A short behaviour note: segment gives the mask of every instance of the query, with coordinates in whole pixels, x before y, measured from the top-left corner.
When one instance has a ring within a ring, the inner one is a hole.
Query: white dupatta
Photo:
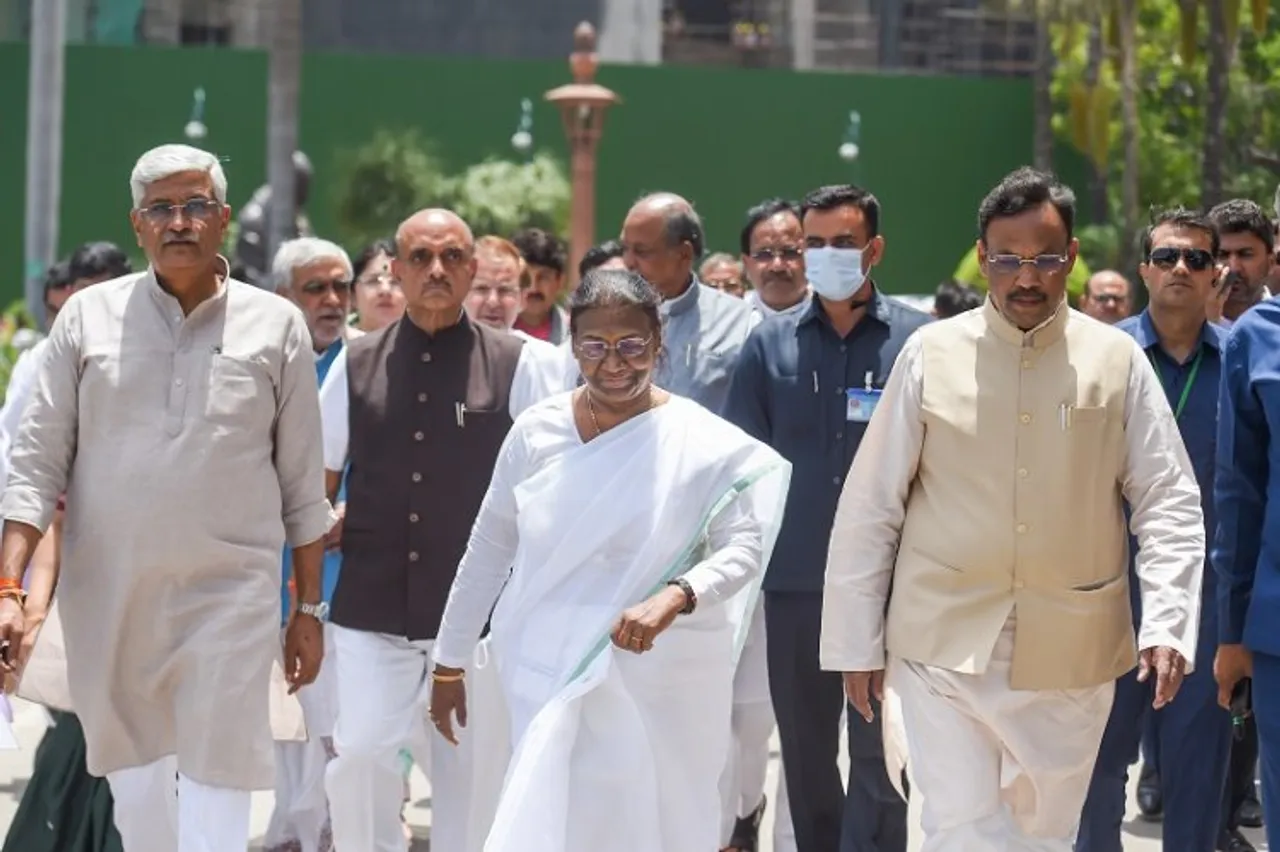
[[[696,700],[701,683],[729,685],[781,520],[791,466],[772,450],[693,403],[676,396],[668,404],[636,418],[561,456],[515,487],[519,544],[513,575],[494,612],[492,638],[516,745],[485,852],[579,852],[570,825],[590,814],[617,820],[618,840],[633,848],[664,849],[659,816],[681,805],[664,797],[659,781],[680,770],[661,765],[661,732],[689,720],[654,717],[653,701],[639,701],[630,690],[647,686],[628,682],[621,671],[635,658],[612,647],[608,637],[618,615],[712,555],[708,532],[727,510],[748,528],[762,555],[751,579],[724,601],[705,603],[658,638],[653,653],[676,654],[682,701]],[[636,793],[625,802],[599,800],[582,780],[586,766],[618,766]],[[706,747],[711,801],[717,802],[716,777],[725,757],[711,736]],[[727,700],[723,719],[708,720],[727,734],[730,724]],[[706,815],[714,828],[719,820],[714,804]],[[707,712],[718,704],[709,690]]]

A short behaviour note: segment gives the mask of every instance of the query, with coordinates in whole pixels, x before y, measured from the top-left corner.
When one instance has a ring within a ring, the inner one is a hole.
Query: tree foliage
[[[350,245],[363,245],[391,233],[411,212],[432,206],[452,209],[468,222],[475,234],[509,235],[522,227],[537,227],[563,234],[567,225],[571,186],[558,159],[542,151],[523,163],[493,158],[471,165],[458,174],[451,174],[431,143],[415,131],[378,130],[370,141],[345,157],[337,183],[337,221],[342,239]]]
[[[1205,14],[1188,14],[1177,0],[1142,0],[1138,6],[1137,52],[1139,121],[1139,196],[1143,205],[1157,208],[1178,205],[1197,207],[1200,203],[1206,118],[1209,23]],[[1226,2],[1232,57],[1228,88],[1223,170],[1226,197],[1247,197],[1264,204],[1271,198],[1280,175],[1280,0]],[[1104,15],[1106,57],[1092,86],[1087,80],[1089,63],[1088,24],[1079,17],[1066,19],[1054,27],[1057,64],[1053,85],[1055,134],[1083,153],[1106,178],[1111,214],[1110,222],[1089,234],[1089,259],[1094,268],[1113,265],[1122,235],[1107,232],[1119,218],[1121,118],[1116,107],[1120,93],[1115,65],[1117,42],[1112,35],[1115,24]]]

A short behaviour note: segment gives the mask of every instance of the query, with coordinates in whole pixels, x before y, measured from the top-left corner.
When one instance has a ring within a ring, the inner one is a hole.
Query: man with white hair
[[[332,663],[323,666],[316,682],[297,693],[305,716],[308,740],[276,742],[275,806],[264,839],[266,852],[328,852],[331,848],[328,806],[324,788],[325,767],[332,754],[332,733],[335,701]],[[303,237],[282,243],[272,262],[272,279],[278,293],[298,305],[306,320],[315,356],[317,387],[322,383],[346,340],[362,333],[346,324],[351,305],[354,271],[348,254],[334,242],[314,237]],[[335,548],[325,552],[322,583],[322,602],[327,609],[341,566],[341,553]],[[292,612],[293,581],[291,556],[287,548],[283,554],[282,589],[282,623],[286,625]],[[335,511],[341,518],[345,499],[345,481],[335,497]]]
[[[284,670],[293,691],[315,680],[323,653],[321,571],[325,534],[331,522],[322,473],[321,429],[310,337],[302,313],[283,299],[229,278],[226,261],[218,253],[229,216],[225,177],[216,156],[184,145],[165,145],[143,154],[131,174],[133,229],[151,264],[146,271],[87,289],[70,298],[52,332],[36,389],[13,449],[9,482],[0,509],[4,519],[0,584],[0,662],[12,670],[23,634],[21,574],[65,490],[65,538],[59,586],[71,701],[84,726],[89,772],[109,779],[115,801],[115,821],[128,852],[244,852],[249,837],[251,790],[272,788],[271,673],[280,653],[278,603],[280,551],[287,537],[292,546],[298,605],[285,635]]]
[[[472,285],[464,301],[464,308],[471,319],[497,329],[510,332],[525,341],[513,380],[511,407],[513,415],[551,394],[575,389],[579,376],[577,362],[567,345],[557,346],[515,328],[522,301],[522,293],[528,290],[528,273],[525,261],[515,243],[496,236],[484,236],[477,240],[475,250],[477,269]]]

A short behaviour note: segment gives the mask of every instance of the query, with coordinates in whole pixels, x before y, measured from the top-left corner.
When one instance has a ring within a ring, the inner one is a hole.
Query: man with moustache
[[[724,252],[718,252],[706,258],[698,272],[699,278],[704,284],[736,298],[744,298],[743,270],[742,263],[732,255]]]
[[[1267,282],[1274,268],[1276,243],[1273,226],[1258,204],[1245,199],[1233,199],[1215,206],[1208,214],[1219,230],[1221,243],[1218,261],[1227,267],[1226,285],[1229,289],[1223,307],[1222,323],[1228,328],[1248,309],[1269,296]]]
[[[1133,304],[1131,285],[1125,276],[1115,270],[1103,270],[1093,274],[1087,281],[1079,302],[1080,310],[1087,315],[1107,324],[1115,324],[1131,315]]]
[[[520,309],[522,292],[527,291],[528,273],[520,251],[513,243],[496,236],[483,236],[476,243],[477,272],[463,305],[472,320],[496,329],[510,332],[525,341],[513,381],[509,407],[514,417],[535,402],[555,393],[575,389],[579,375],[577,362],[569,348],[554,345],[514,328]]]
[[[342,534],[343,566],[331,607],[337,682],[336,758],[328,765],[327,780],[335,849],[370,852],[405,852],[399,815],[403,785],[397,752],[423,734],[430,680],[430,656],[447,596],[505,437],[512,424],[516,378],[526,344],[520,337],[472,320],[463,308],[478,268],[475,241],[467,224],[449,210],[427,209],[408,218],[398,229],[393,270],[407,299],[406,315],[398,322],[350,342],[338,356],[320,394],[325,426],[325,467],[331,494],[349,461],[346,512]],[[471,725],[454,748],[433,729],[429,736],[433,787],[433,847],[441,852],[470,852],[483,843],[484,819],[473,823],[474,742],[489,746],[504,734]]]
[[[1004,178],[980,204],[977,252],[990,287],[984,308],[919,329],[901,350],[841,494],[832,533],[823,600],[821,657],[824,670],[842,672],[853,708],[869,722],[886,688],[897,696],[883,702],[897,757],[902,731],[923,805],[924,847],[939,852],[1070,851],[1117,679],[1140,661],[1139,680],[1156,677],[1154,707],[1173,699],[1195,650],[1205,533],[1198,489],[1169,404],[1147,356],[1130,335],[1069,310],[1065,289],[1076,255],[1074,194],[1050,174],[1023,167]],[[1135,561],[1144,613],[1136,653],[1125,558],[1128,525],[1141,545]]]
[[[804,239],[799,208],[792,202],[776,198],[764,201],[748,210],[745,223],[740,234],[740,249],[746,275],[753,288],[746,295],[747,301],[760,318],[798,313],[807,307],[810,293],[804,272]]]
[[[656,193],[643,197],[632,206],[623,223],[621,239],[626,267],[644,276],[662,295],[663,349],[654,383],[672,392],[695,400],[714,413],[722,413],[739,352],[756,321],[748,304],[702,283],[693,270],[705,247],[705,232],[700,218],[689,201],[670,193]]]
[[[1125,814],[1129,766],[1136,760],[1144,731],[1149,728],[1159,774],[1154,783],[1164,807],[1163,848],[1171,852],[1251,848],[1232,826],[1220,826],[1219,803],[1224,795],[1232,728],[1230,715],[1217,705],[1217,687],[1212,675],[1218,620],[1214,599],[1216,575],[1204,567],[1194,670],[1186,677],[1175,702],[1152,712],[1153,685],[1132,671],[1120,677],[1085,802],[1075,852],[1121,852],[1121,827]],[[1116,325],[1136,340],[1154,369],[1172,408],[1200,490],[1207,536],[1215,525],[1213,490],[1221,354],[1227,334],[1207,318],[1206,308],[1215,289],[1221,285],[1216,258],[1220,249],[1216,222],[1200,214],[1176,208],[1157,215],[1143,235],[1139,273],[1151,296],[1147,310]],[[1129,593],[1135,624],[1142,624],[1142,610],[1133,558],[1140,550],[1139,542],[1130,541]]]
[[[319,852],[328,849],[329,818],[324,786],[325,766],[332,753],[334,689],[333,678],[334,664],[323,665],[318,680],[298,693],[306,721],[308,738],[303,742],[277,742],[274,808],[264,839],[266,852],[286,852],[293,849]],[[347,338],[362,334],[347,325],[353,288],[354,270],[346,251],[330,241],[305,236],[281,244],[272,262],[272,276],[277,292],[297,305],[306,319],[315,358],[317,388],[323,382]],[[325,552],[322,583],[322,601],[327,609],[341,569],[341,553],[334,548]],[[287,624],[293,605],[293,576],[291,555],[286,549],[282,563],[282,623]],[[334,511],[340,518],[344,509],[345,489],[340,486],[335,496]],[[326,628],[326,639],[332,644],[331,632]]]
[[[298,604],[285,632],[284,668],[294,691],[315,680],[323,652],[321,574],[324,535],[331,521],[323,484],[320,421],[310,336],[299,309],[281,298],[229,278],[226,261],[218,253],[230,215],[222,166],[213,154],[183,145],[165,145],[143,154],[130,175],[133,228],[150,264],[146,271],[87,288],[68,301],[52,331],[37,385],[12,452],[12,470],[3,502],[3,568],[0,572],[0,644],[10,671],[23,634],[21,578],[34,546],[66,493],[65,534],[58,585],[71,702],[84,727],[89,772],[109,779],[120,836],[129,852],[243,852],[249,842],[251,791],[273,787],[270,672],[280,653],[279,559],[286,537],[292,546]]]
[[[537,228],[529,228],[515,234],[511,241],[518,248],[526,266],[529,286],[525,289],[523,305],[513,328],[532,337],[558,346],[568,338],[567,314],[558,303],[565,284],[565,274],[567,267],[567,255],[563,242],[555,236]]]
[[[821,187],[806,196],[799,207],[804,249],[803,265],[814,294],[801,310],[761,323],[750,336],[733,380],[725,417],[780,452],[794,467],[782,529],[763,584],[769,686],[778,725],[791,814],[798,852],[876,850],[904,852],[907,842],[907,809],[885,773],[880,727],[847,713],[850,767],[848,789],[843,788],[838,763],[840,725],[846,704],[841,676],[819,668],[819,641],[828,540],[841,488],[897,354],[911,334],[932,318],[884,295],[872,277],[887,245],[880,229],[881,206],[875,196],[858,186],[840,185]],[[778,274],[797,270],[793,225],[782,210],[771,228],[756,238],[762,264]],[[770,298],[785,288],[768,287]]]

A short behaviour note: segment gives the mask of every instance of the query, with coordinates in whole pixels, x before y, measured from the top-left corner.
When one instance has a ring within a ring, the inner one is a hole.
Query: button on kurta
[[[419,519],[419,515],[416,513],[410,513],[408,517],[409,521],[414,524],[418,523]]]
[[[426,392],[422,392],[417,395],[417,401],[420,403],[424,403],[428,400],[428,396]]]
[[[411,480],[415,483],[421,482],[422,478],[421,473],[417,472],[413,472],[411,476]]]
[[[424,440],[424,434],[421,430],[414,433],[414,441],[420,441]]]
[[[1024,359],[1022,362],[1022,367],[1025,369],[1029,369],[1033,367],[1033,362],[1029,359]]]
[[[1020,534],[1024,534],[1028,531],[1028,527],[1025,523],[1021,523],[1016,526],[1016,532]]]
[[[1017,475],[1021,478],[1027,478],[1030,472],[1025,468],[1018,468]]]
[[[425,352],[421,354],[421,361],[425,363],[432,361],[432,354]]]
[[[419,554],[415,551],[411,551],[408,555],[409,562],[417,562],[419,558]]]
[[[1023,424],[1029,424],[1032,419],[1031,415],[1028,413],[1022,413],[1019,418],[1020,422]]]

